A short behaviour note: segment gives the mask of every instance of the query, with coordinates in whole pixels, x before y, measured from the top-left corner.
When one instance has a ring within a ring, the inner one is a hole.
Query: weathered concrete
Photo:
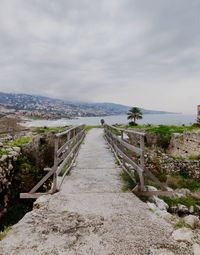
[[[21,255],[25,254],[34,255],[57,255],[73,255],[77,254],[84,255],[112,255],[143,255],[147,254],[152,255],[176,255],[174,254],[188,255],[192,254],[192,245],[184,242],[177,242],[172,239],[172,226],[148,210],[147,205],[139,200],[136,196],[128,192],[124,194],[121,190],[122,185],[119,175],[120,169],[115,163],[113,156],[102,136],[102,129],[93,129],[87,135],[76,161],[76,165],[69,176],[67,176],[60,193],[45,198],[36,203],[35,207],[39,208],[27,214],[13,229],[9,235],[0,244],[0,255]]]

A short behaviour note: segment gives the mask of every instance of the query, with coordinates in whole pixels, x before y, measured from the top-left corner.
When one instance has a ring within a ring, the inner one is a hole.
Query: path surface
[[[67,255],[156,255],[171,255],[175,254],[188,255],[192,254],[189,247],[184,243],[177,243],[171,239],[172,228],[171,225],[148,210],[146,204],[142,202],[135,196],[131,193],[124,193],[121,191],[122,183],[119,176],[120,170],[116,164],[112,154],[103,138],[103,131],[100,129],[93,129],[88,133],[77,158],[75,166],[70,175],[66,177],[61,192],[51,196],[41,197],[38,201],[36,207],[38,208],[27,214],[18,224],[14,226],[9,236],[0,243],[0,254],[3,255]]]

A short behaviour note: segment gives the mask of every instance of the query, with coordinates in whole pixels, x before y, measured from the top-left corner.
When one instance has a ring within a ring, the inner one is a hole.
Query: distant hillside
[[[130,107],[125,105],[110,103],[85,103],[69,102],[62,100],[58,99],[54,99],[42,96],[29,95],[25,94],[5,93],[0,92],[0,106],[4,108],[30,115],[37,116],[37,115],[42,117],[46,115],[47,116],[56,118],[67,117],[72,118],[70,117],[87,116],[98,116],[115,115],[126,114]],[[161,111],[155,111],[143,109],[141,108],[143,114],[163,114],[168,113]]]

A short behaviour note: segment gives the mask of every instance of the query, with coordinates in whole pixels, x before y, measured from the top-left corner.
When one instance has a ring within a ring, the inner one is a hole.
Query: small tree
[[[128,117],[128,120],[133,120],[133,124],[136,125],[136,120],[141,119],[142,119],[142,114],[141,110],[137,107],[132,107],[127,114],[128,115],[127,119]]]

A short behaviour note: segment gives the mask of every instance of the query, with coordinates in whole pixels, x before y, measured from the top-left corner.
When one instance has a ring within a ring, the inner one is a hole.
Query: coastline
[[[77,125],[81,124],[92,125],[99,125],[101,119],[104,119],[106,123],[111,124],[128,124],[127,115],[112,115],[110,116],[88,117],[79,117],[72,119],[65,119],[63,118],[55,120],[31,120],[26,118],[24,119],[23,117],[24,122],[23,125],[27,127],[41,127],[45,126],[50,127],[60,127],[68,125]],[[143,119],[138,121],[138,124],[142,124],[163,125],[179,125],[177,126],[185,125],[189,125],[193,124],[196,120],[196,115],[194,114],[177,114],[173,113],[171,114],[145,114],[143,115]]]

